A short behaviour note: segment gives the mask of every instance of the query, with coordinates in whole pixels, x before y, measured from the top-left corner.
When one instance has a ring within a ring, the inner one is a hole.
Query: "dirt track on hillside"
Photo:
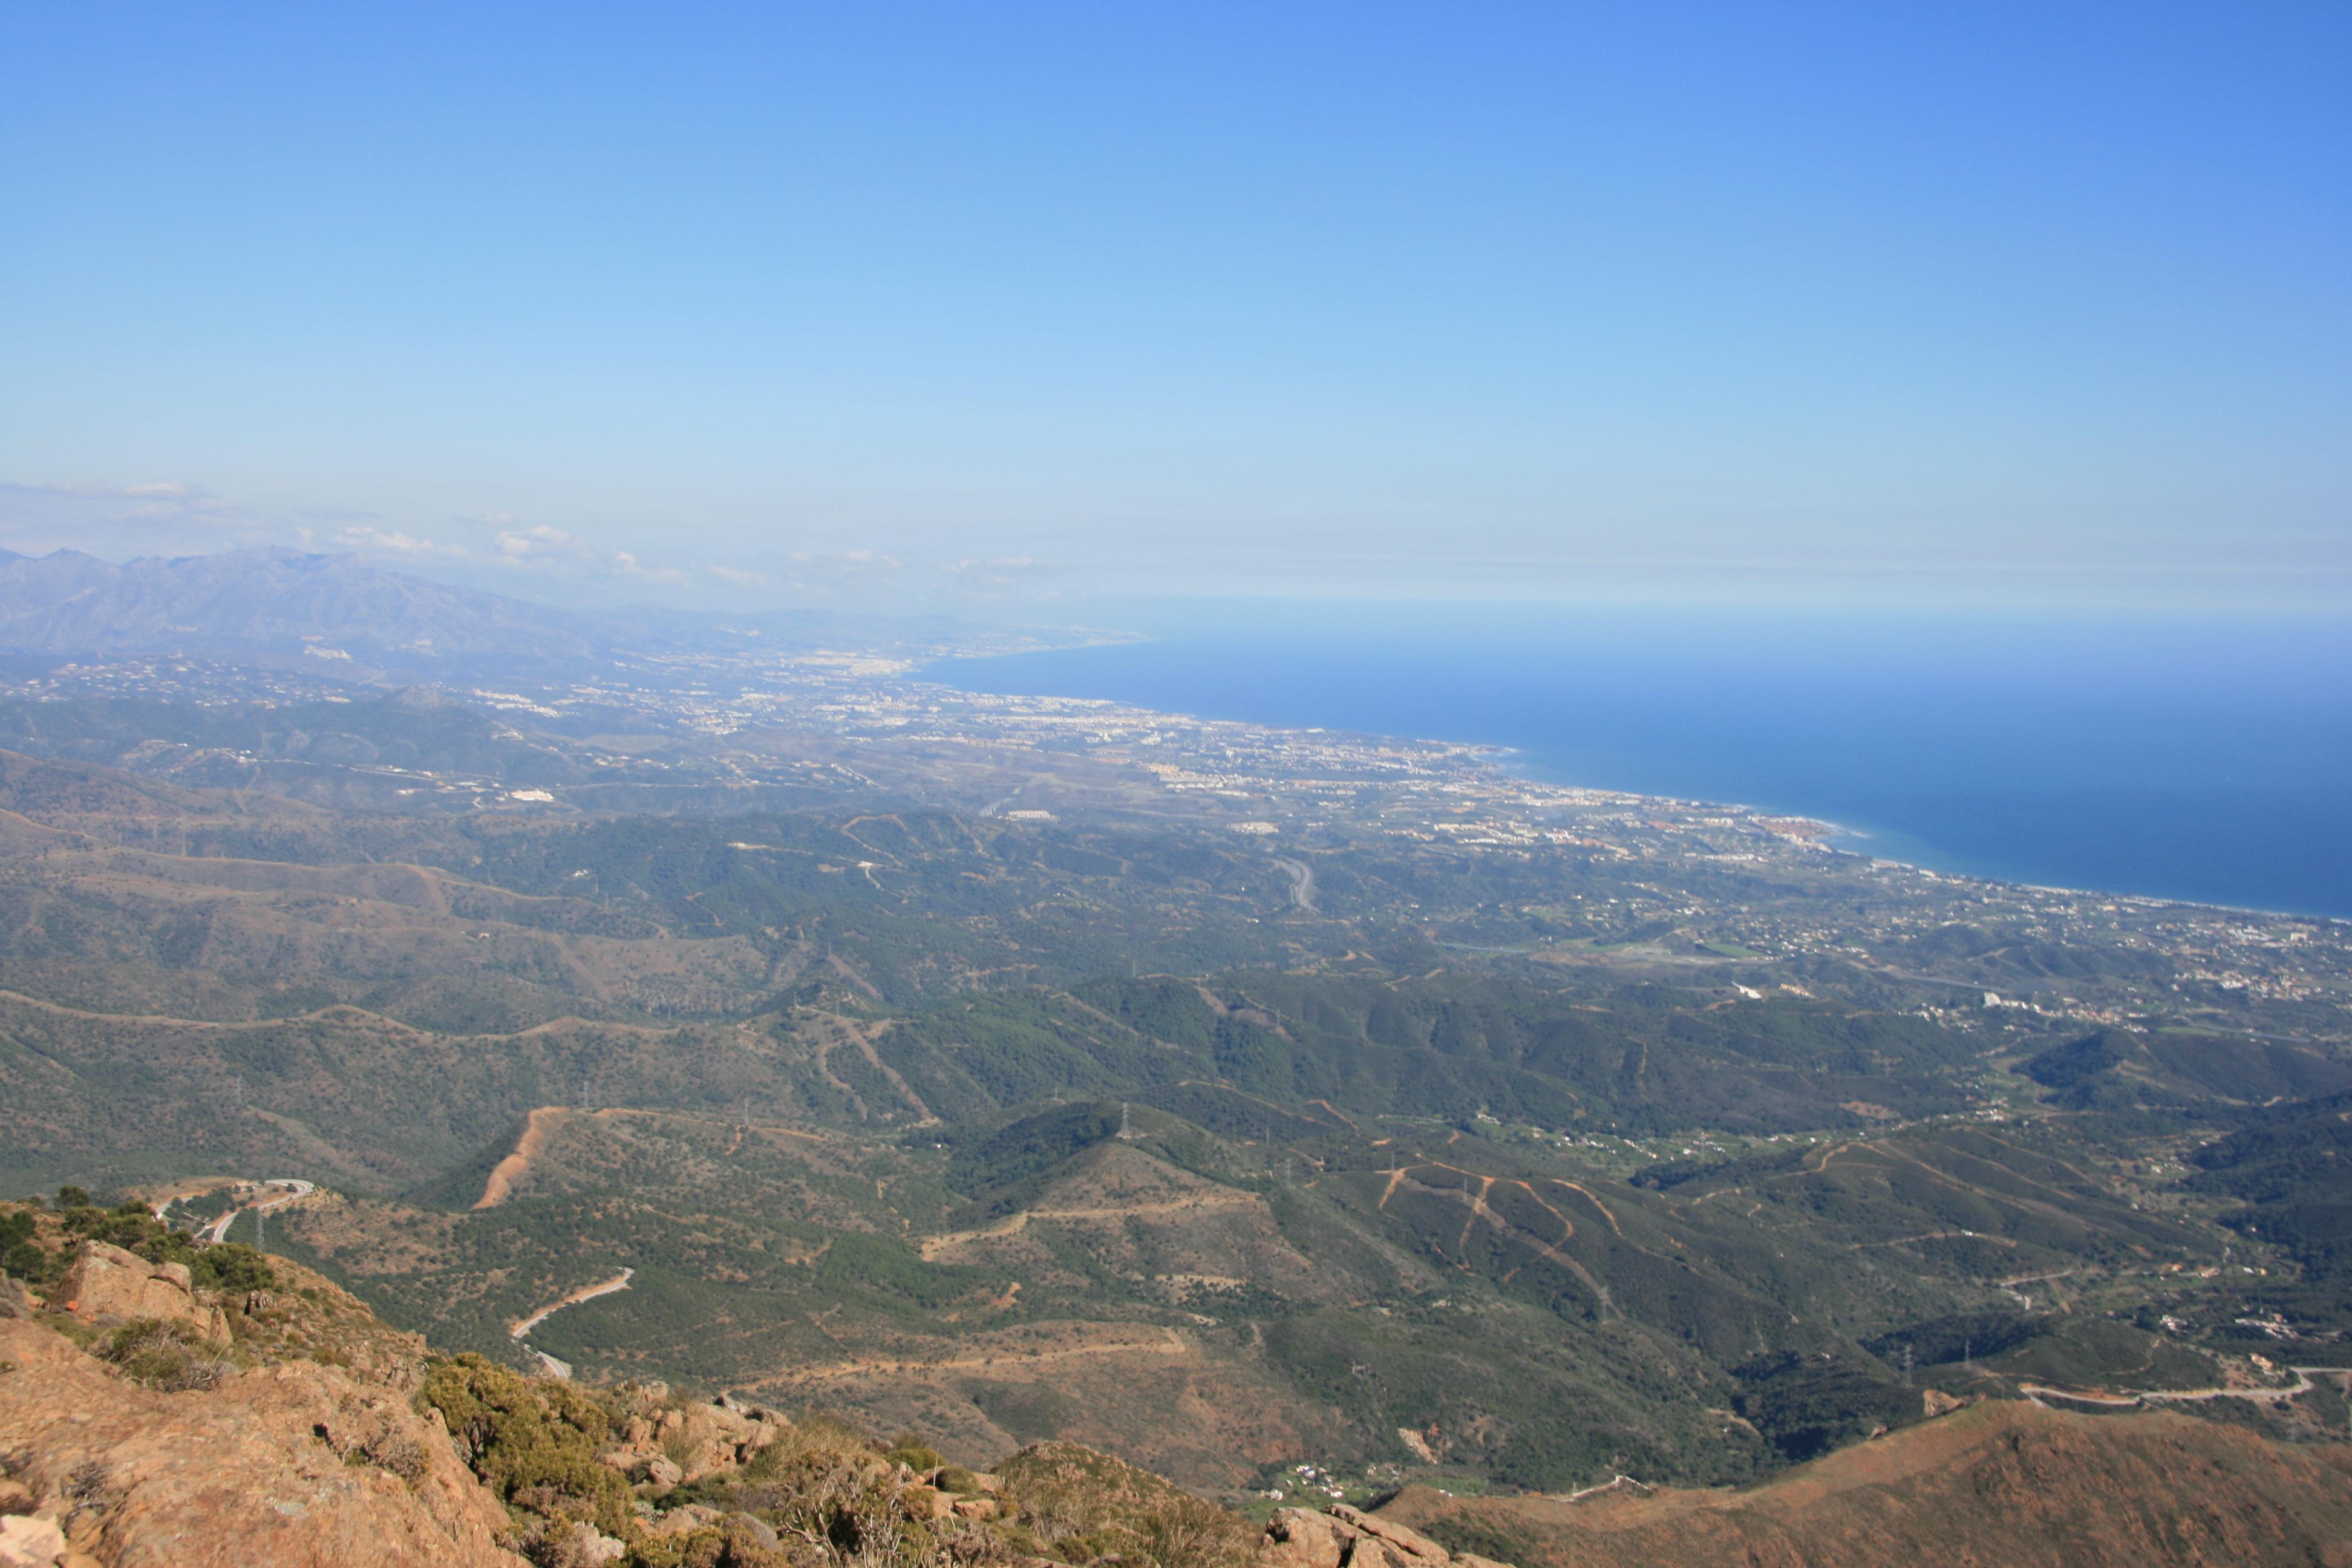
[[[562,1107],[541,1107],[529,1112],[515,1148],[499,1161],[488,1175],[482,1196],[472,1205],[475,1211],[497,1207],[509,1197],[515,1185],[528,1173],[531,1163],[544,1147],[551,1122],[564,1112]]]

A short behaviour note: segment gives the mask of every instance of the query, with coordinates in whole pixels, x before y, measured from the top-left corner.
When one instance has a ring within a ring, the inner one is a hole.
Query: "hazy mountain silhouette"
[[[148,557],[118,565],[76,551],[0,558],[0,646],[28,651],[121,655],[182,649],[299,657],[307,647],[328,645],[362,662],[387,663],[484,655],[589,656],[605,640],[605,629],[590,617],[383,570],[349,553],[310,553],[269,548],[173,558]]]

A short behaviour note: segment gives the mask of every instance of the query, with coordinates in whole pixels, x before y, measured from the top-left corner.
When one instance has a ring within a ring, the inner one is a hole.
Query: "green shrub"
[[[927,1473],[939,1468],[943,1462],[941,1456],[910,1434],[902,1434],[884,1457],[888,1463],[903,1464],[919,1473]]]
[[[460,1453],[479,1478],[509,1507],[545,1516],[584,1519],[608,1533],[618,1533],[628,1515],[630,1494],[624,1479],[595,1458],[613,1428],[611,1417],[600,1402],[566,1382],[535,1382],[478,1355],[467,1354],[434,1363],[418,1395],[420,1408],[438,1409]]]
[[[1241,1516],[1182,1490],[1159,1477],[1107,1456],[1067,1443],[1047,1443],[1024,1450],[1003,1465],[1006,1501],[1013,1508],[1020,1525],[1051,1545],[1054,1557],[1080,1563],[1112,1554],[1128,1564],[1147,1563],[1159,1568],[1246,1568],[1256,1534]]]
[[[98,1346],[99,1356],[144,1385],[167,1393],[208,1389],[216,1385],[233,1368],[230,1363],[210,1352],[192,1325],[184,1322],[141,1318],[114,1330]]]
[[[242,1293],[272,1289],[278,1278],[264,1256],[245,1244],[224,1243],[194,1251],[187,1260],[194,1283],[199,1287]],[[174,1258],[158,1257],[152,1261],[181,1260]]]

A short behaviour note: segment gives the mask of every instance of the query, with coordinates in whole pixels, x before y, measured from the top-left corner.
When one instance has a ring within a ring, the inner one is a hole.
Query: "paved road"
[[[541,1309],[510,1327],[510,1337],[551,1375],[569,1381],[574,1373],[572,1364],[528,1344],[526,1335],[547,1318],[564,1308],[628,1289],[634,1274],[634,1268],[624,1268],[617,1276],[602,1283],[577,1290]]]
[[[1290,875],[1293,883],[1289,890],[1293,906],[1303,911],[1312,912],[1316,910],[1313,870],[1306,863],[1293,859],[1277,858],[1274,863]]]
[[[2231,1397],[2258,1402],[2283,1402],[2298,1396],[2315,1387],[2312,1373],[2340,1374],[2345,1369],[2332,1367],[2291,1367],[2298,1381],[2291,1387],[2216,1387],[2192,1390],[2147,1391],[2126,1396],[2109,1396],[2074,1392],[2030,1383],[2018,1384],[2020,1391],[2038,1402],[2043,1396],[2113,1408],[2139,1407],[2152,1403],[2200,1402]]]
[[[217,1243],[225,1240],[228,1230],[236,1218],[248,1208],[256,1211],[266,1212],[296,1201],[315,1191],[315,1184],[303,1179],[271,1179],[256,1185],[279,1189],[278,1195],[267,1200],[231,1209],[198,1233],[200,1238],[208,1243]]]

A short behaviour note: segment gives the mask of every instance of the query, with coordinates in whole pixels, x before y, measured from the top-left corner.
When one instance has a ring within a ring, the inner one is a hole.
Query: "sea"
[[[1751,805],[1831,821],[1843,847],[1937,869],[2028,883],[2352,919],[2352,626],[2340,617],[1802,613],[1781,609],[1479,606],[1261,600],[1124,602],[1087,606],[1088,624],[1139,634],[1139,640],[941,663],[930,677],[965,690],[1102,698],[1198,717],[1474,742],[1507,749],[1505,765],[1548,782]]]

